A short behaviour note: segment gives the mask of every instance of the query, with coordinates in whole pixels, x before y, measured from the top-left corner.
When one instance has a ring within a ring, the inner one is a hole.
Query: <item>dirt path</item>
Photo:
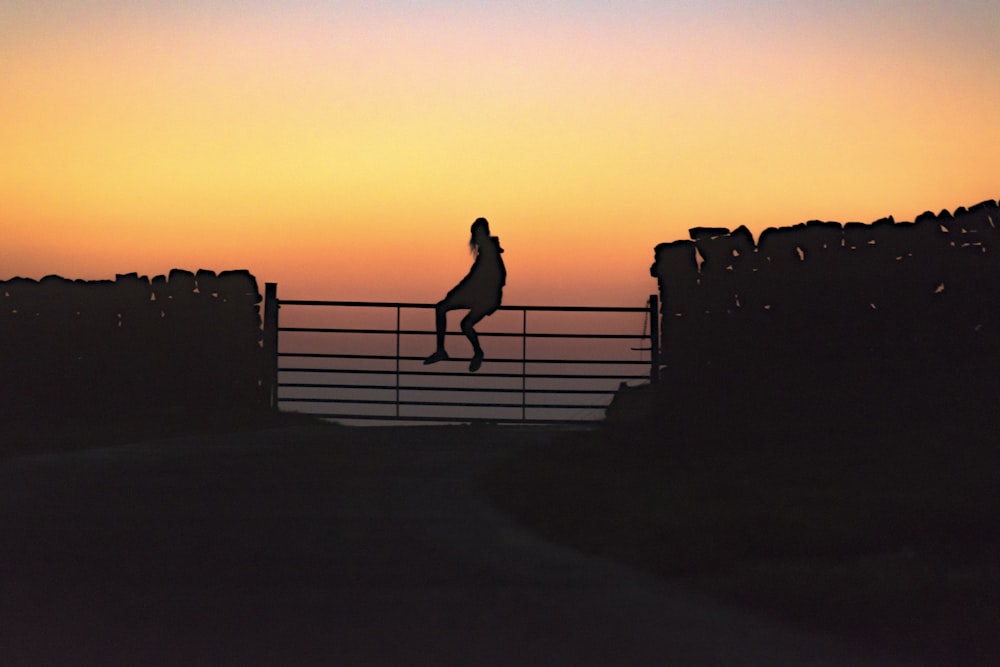
[[[144,665],[563,665],[882,665],[834,640],[799,633],[616,565],[541,541],[490,507],[477,482],[486,465],[523,447],[537,446],[550,437],[545,431],[477,428],[348,429],[299,426],[241,435],[185,439],[0,462],[0,520],[4,537],[0,552],[0,653],[3,664]]]

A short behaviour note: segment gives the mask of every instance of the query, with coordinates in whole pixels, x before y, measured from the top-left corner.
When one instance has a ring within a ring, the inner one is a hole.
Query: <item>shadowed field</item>
[[[481,482],[487,471],[518,454],[547,451],[554,434],[543,429],[452,427],[355,429],[309,424],[176,438],[8,458],[0,463],[0,524],[6,537],[0,546],[0,650],[5,665],[309,665],[432,664],[437,665],[888,664],[839,641],[732,608],[640,572],[539,539],[492,506]],[[501,482],[493,490],[520,492],[520,483]]]
[[[737,419],[700,417],[696,406],[689,410],[651,411],[641,408],[585,438],[573,438],[505,462],[495,471],[497,503],[540,534],[590,553],[601,554],[753,609],[776,615],[801,627],[834,633],[854,643],[936,665],[994,665],[1000,662],[1000,450],[996,416],[987,412],[907,414],[899,423],[860,421],[849,427],[818,422],[812,415],[773,424],[741,413]]]

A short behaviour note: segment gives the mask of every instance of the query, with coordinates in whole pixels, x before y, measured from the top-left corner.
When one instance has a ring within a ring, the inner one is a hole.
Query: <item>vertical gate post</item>
[[[527,373],[527,310],[526,308],[522,310],[522,376],[521,380],[522,398],[521,414],[522,421],[526,421],[526,395]]]
[[[660,331],[659,308],[659,300],[657,294],[650,294],[649,299],[650,343],[651,350],[650,363],[650,382],[654,385],[658,384],[660,377],[660,354],[661,350]]]
[[[400,413],[400,383],[401,373],[400,364],[401,342],[401,306],[397,305],[396,308],[395,356],[395,417],[399,419]]]
[[[263,334],[264,352],[266,360],[265,381],[269,399],[269,407],[274,412],[278,412],[278,305],[276,293],[277,289],[277,283],[265,283],[264,326]]]

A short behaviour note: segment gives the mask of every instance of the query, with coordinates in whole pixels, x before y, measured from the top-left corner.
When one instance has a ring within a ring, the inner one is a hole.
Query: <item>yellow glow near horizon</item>
[[[258,10],[235,14],[133,10],[79,24],[40,9],[32,21],[13,15],[10,41],[0,49],[0,146],[1,276],[109,277],[116,272],[162,273],[172,268],[249,268],[262,280],[280,282],[299,295],[374,299],[437,299],[469,266],[465,246],[468,224],[479,215],[488,217],[508,250],[509,302],[636,300],[655,288],[647,272],[654,244],[685,237],[689,226],[748,226],[753,232],[814,218],[869,221],[890,213],[901,219],[1000,196],[997,167],[1000,56],[982,8],[904,17],[882,12],[864,23],[858,10],[786,10],[656,10],[622,2],[622,12],[601,14],[585,2],[573,12],[461,10],[440,3],[424,13],[403,9],[329,11],[297,5],[285,15]]]

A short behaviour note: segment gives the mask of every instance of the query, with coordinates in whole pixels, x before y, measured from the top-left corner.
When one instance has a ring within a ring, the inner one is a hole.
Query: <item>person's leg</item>
[[[477,371],[481,366],[483,358],[483,351],[479,343],[478,336],[473,326],[480,321],[486,316],[485,312],[473,309],[461,320],[461,329],[470,342],[473,348],[473,356],[470,362],[469,370],[473,372]]]
[[[424,360],[424,364],[430,364],[449,359],[449,357],[445,349],[445,341],[447,321],[447,313],[450,307],[444,300],[435,305],[435,312],[436,350]]]
[[[435,308],[436,345],[436,349],[443,352],[445,349],[445,341],[447,322],[447,313],[449,309],[444,302],[439,302]]]

